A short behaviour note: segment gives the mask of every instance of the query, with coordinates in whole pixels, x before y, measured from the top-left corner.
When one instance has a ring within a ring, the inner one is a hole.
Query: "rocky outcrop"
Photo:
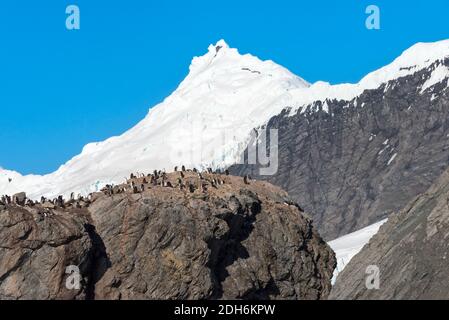
[[[334,254],[313,229],[311,222],[288,198],[286,193],[266,183],[252,182],[247,186],[241,178],[205,174],[202,183],[207,192],[197,189],[193,193],[175,188],[153,187],[140,194],[121,194],[110,196],[102,195],[88,208],[98,233],[104,242],[107,256],[101,265],[108,269],[96,283],[95,294],[96,299],[318,299],[326,297],[330,290],[330,281],[335,264]],[[197,185],[199,181],[195,173],[186,173],[185,182]],[[173,173],[167,178],[175,185],[179,173]],[[224,184],[213,187],[210,182],[223,179]]]
[[[331,299],[449,299],[448,281],[449,277],[449,171],[446,171],[441,177],[427,192],[419,196],[398,213],[391,216],[389,220],[362,250],[359,254],[355,256],[339,275],[331,295]],[[379,290],[367,290],[366,283],[368,266],[377,266],[379,270]]]
[[[21,299],[283,299],[322,299],[327,297],[331,288],[331,277],[336,264],[334,254],[312,226],[312,222],[288,196],[284,191],[265,182],[247,181],[237,177],[207,173],[200,175],[192,171],[165,175],[161,181],[151,178],[134,178],[131,184],[106,188],[102,192],[93,194],[83,207],[63,203],[64,208],[57,205],[50,209],[40,204],[23,207],[13,204],[0,206],[0,298]],[[65,268],[69,265],[80,266],[83,282],[78,292],[65,290]]]
[[[84,299],[89,295],[88,281],[92,258],[93,249],[91,240],[85,226],[88,225],[87,217],[79,212],[59,210],[44,210],[36,208],[0,205],[0,300],[11,299]],[[66,287],[67,278],[72,272],[66,272],[68,266],[76,266],[80,272],[80,288]]]
[[[423,90],[423,86],[432,76],[433,71],[442,64],[449,66],[449,58],[414,74],[391,81],[374,90],[368,90],[351,101],[328,100],[315,102],[292,115],[288,109],[268,122],[267,129],[278,129],[279,141],[279,170],[272,176],[259,176],[259,165],[237,165],[229,169],[233,174],[242,175],[248,174],[259,179],[264,179],[284,189],[313,216],[315,225],[326,240],[331,240],[382,220],[402,208],[413,198],[427,190],[449,165],[449,92],[447,79]]]

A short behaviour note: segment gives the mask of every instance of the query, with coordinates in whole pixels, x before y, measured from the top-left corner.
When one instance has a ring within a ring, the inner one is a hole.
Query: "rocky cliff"
[[[199,174],[191,171],[164,175],[162,179],[152,176],[131,179],[128,184],[106,188],[100,193],[92,194],[89,200],[49,204],[30,204],[23,206],[12,204],[0,204],[0,299],[250,299],[325,299],[332,288],[330,283],[335,264],[334,254],[313,228],[311,221],[284,191],[265,182],[247,181],[237,177],[207,173]],[[81,274],[81,287],[77,290],[67,290],[65,286],[67,278],[66,269],[68,265],[79,266]]]
[[[448,261],[449,254],[449,172],[447,170],[429,190],[412,201],[401,211],[391,216],[389,220],[362,250],[359,254],[355,256],[338,277],[335,285],[332,290],[331,299],[449,299],[448,281],[449,277]],[[377,266],[379,270],[379,290],[368,290],[365,284],[367,277],[367,266]]]
[[[89,295],[88,281],[93,259],[93,246],[86,228],[88,220],[86,215],[78,211],[59,208],[50,210],[43,208],[33,207],[7,206],[0,204],[0,300],[9,299],[86,299]],[[78,267],[83,275],[79,289],[67,290],[66,285],[66,268],[73,265]]]
[[[376,89],[366,91],[350,101],[330,99],[313,103],[293,114],[288,109],[268,122],[267,129],[278,129],[279,169],[273,176],[260,176],[258,165],[237,165],[230,168],[231,172],[242,176],[246,174],[268,181],[283,188],[311,214],[319,231],[328,241],[379,221],[402,208],[413,198],[427,190],[449,165],[449,97],[448,80],[434,81],[440,70],[449,64],[449,59],[437,61],[427,68],[410,75],[389,81]]]

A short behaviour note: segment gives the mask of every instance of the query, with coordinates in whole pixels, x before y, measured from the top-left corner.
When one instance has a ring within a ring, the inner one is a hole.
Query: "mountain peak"
[[[222,49],[229,49],[229,45],[227,44],[225,40],[221,39],[214,45],[211,44],[208,49],[210,53],[211,52],[217,53]]]
[[[223,38],[215,44],[209,45],[207,53],[201,56],[194,57],[189,68],[189,74],[180,86],[182,88],[191,83],[200,81],[209,83],[218,77],[222,80],[231,83],[236,77],[239,78],[269,77],[274,80],[279,80],[286,83],[289,88],[298,88],[308,87],[309,85],[305,80],[295,75],[285,68],[269,60],[264,61],[250,54],[242,54],[235,48],[231,48]]]

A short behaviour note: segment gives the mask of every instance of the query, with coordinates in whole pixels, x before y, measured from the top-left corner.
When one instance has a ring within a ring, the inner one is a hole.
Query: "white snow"
[[[324,82],[317,82],[307,89],[297,89],[293,93],[296,108],[292,108],[290,114],[295,114],[299,108],[310,104],[315,101],[329,99],[345,100],[349,101],[358,96],[364,91],[368,89],[375,89],[391,80],[406,76],[428,67],[436,61],[449,57],[449,39],[432,43],[418,43],[407,50],[390,64],[380,69],[369,74],[356,84],[344,84],[334,85]]]
[[[176,165],[221,168],[235,163],[247,145],[251,129],[261,127],[272,117],[289,106],[292,115],[300,108],[317,101],[332,99],[352,100],[367,89],[373,89],[390,80],[413,73],[449,55],[449,40],[432,43],[420,43],[407,50],[391,64],[366,76],[359,83],[333,85],[323,82],[318,82],[312,85],[272,61],[262,61],[250,54],[242,55],[222,40],[215,45],[211,45],[205,55],[193,59],[189,74],[174,92],[161,103],[151,109],[146,117],[134,127],[120,136],[86,145],[81,153],[60,167],[56,172],[43,176],[31,175],[23,176],[16,172],[0,169],[0,194],[11,194],[25,190],[29,197],[36,199],[42,195],[52,197],[61,194],[67,196],[72,192],[85,194],[97,190],[108,183],[120,183],[132,172],[150,172],[155,169],[165,169],[169,172]],[[328,111],[326,103],[323,110]]]
[[[358,231],[349,234],[341,237],[328,243],[331,248],[333,249],[336,254],[337,262],[337,267],[334,272],[332,282],[333,285],[338,275],[346,266],[354,256],[362,250],[362,249],[369,241],[378,231],[381,226],[388,220],[385,219]]]
[[[395,153],[390,159],[387,164],[388,167],[394,160],[397,156],[397,153]]]
[[[428,89],[444,80],[449,77],[449,68],[444,65],[439,65],[432,73],[430,77],[424,84],[421,89],[421,93],[425,92]]]

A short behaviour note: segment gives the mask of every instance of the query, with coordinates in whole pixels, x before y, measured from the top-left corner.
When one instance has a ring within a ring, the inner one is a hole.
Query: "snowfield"
[[[336,254],[337,262],[337,268],[335,269],[332,281],[332,284],[334,284],[338,275],[345,267],[355,255],[361,251],[362,249],[377,232],[382,225],[388,221],[386,219],[369,226],[358,231],[348,234],[337,239],[329,242],[329,246],[333,249]]]
[[[81,153],[63,165],[55,172],[44,176],[34,175],[23,176],[16,172],[0,168],[0,194],[13,194],[24,190],[31,199],[38,199],[42,196],[53,197],[61,194],[67,197],[72,192],[84,194],[99,190],[106,184],[120,183],[132,172],[151,172],[156,169],[172,170],[176,166],[224,168],[237,162],[247,145],[251,131],[264,125],[272,117],[288,107],[293,113],[314,102],[329,99],[340,99],[349,101],[361,94],[364,90],[377,88],[387,81],[413,73],[429,66],[435,61],[449,56],[449,40],[432,43],[420,43],[407,50],[391,64],[368,75],[356,84],[333,85],[323,82],[318,82],[312,85],[272,61],[262,61],[251,55],[241,55],[222,40],[209,47],[205,55],[193,58],[188,75],[175,91],[160,104],[150,109],[148,115],[134,127],[120,136],[113,137],[105,141],[86,145]],[[449,76],[446,71],[438,69],[426,86],[431,86]]]

